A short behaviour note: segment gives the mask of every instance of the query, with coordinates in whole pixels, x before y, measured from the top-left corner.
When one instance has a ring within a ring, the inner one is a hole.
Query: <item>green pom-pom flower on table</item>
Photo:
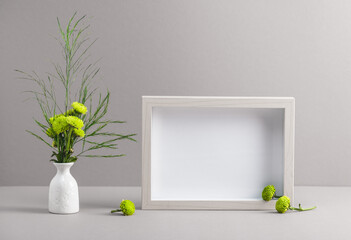
[[[262,199],[266,201],[269,201],[274,198],[278,198],[282,196],[276,196],[276,190],[274,186],[273,185],[269,185],[265,187],[262,192]]]
[[[280,213],[284,213],[289,209],[290,205],[290,198],[286,196],[281,196],[283,197],[280,197],[276,203],[276,207],[275,205],[276,210]]]
[[[121,202],[120,206],[121,210],[123,213],[123,214],[128,216],[129,215],[133,215],[135,211],[135,206],[133,202],[129,200],[125,200]]]
[[[120,212],[122,212],[125,216],[129,216],[134,214],[135,210],[135,206],[133,202],[129,200],[122,200],[122,202],[120,204],[120,209],[112,210],[111,209],[111,213]]]
[[[310,208],[304,208],[306,209],[301,208],[301,204],[300,203],[298,208],[292,207],[290,205],[290,198],[286,196],[281,196],[277,201],[275,206],[276,210],[280,213],[284,213],[288,210],[306,211],[315,209],[316,207],[317,206]]]

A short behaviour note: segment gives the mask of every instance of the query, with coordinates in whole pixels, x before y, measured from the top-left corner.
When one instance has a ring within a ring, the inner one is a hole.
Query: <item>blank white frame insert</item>
[[[266,202],[261,199],[261,192],[265,185],[271,184],[275,185],[278,195],[286,195],[293,199],[294,131],[294,98],[240,97],[143,97],[143,154],[142,209],[241,209],[254,210],[273,209],[275,201]]]

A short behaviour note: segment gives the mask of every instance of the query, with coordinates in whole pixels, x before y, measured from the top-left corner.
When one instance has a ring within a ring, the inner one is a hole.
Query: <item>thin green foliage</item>
[[[89,51],[96,41],[96,40],[91,41],[87,36],[86,31],[90,26],[85,23],[86,15],[78,18],[75,12],[64,28],[57,17],[57,22],[60,36],[57,40],[62,48],[64,63],[63,65],[52,63],[56,73],[47,73],[46,79],[42,79],[36,72],[27,73],[20,70],[14,70],[22,75],[18,78],[32,81],[36,84],[37,90],[25,91],[31,94],[38,104],[43,116],[43,121],[34,120],[46,137],[52,138],[53,143],[51,144],[41,136],[31,131],[26,131],[47,145],[53,150],[51,156],[56,158],[49,160],[60,163],[69,162],[74,162],[80,157],[87,157],[108,158],[125,156],[122,154],[85,154],[89,152],[104,149],[117,149],[117,141],[126,140],[136,141],[133,137],[137,134],[127,134],[127,135],[106,131],[106,128],[112,124],[121,124],[126,122],[104,119],[108,111],[110,96],[109,90],[104,94],[98,93],[98,88],[93,88],[93,81],[99,73],[100,69],[97,65],[98,61],[91,63],[86,63],[89,59]],[[71,116],[72,114],[82,120],[84,124],[83,130],[85,135],[80,137],[74,134],[74,128],[68,128],[61,132],[56,134],[50,134],[53,128],[53,122],[57,116]],[[69,109],[73,100],[87,106],[88,114],[81,114]],[[64,98],[63,107],[57,102],[57,87],[63,87],[64,93]],[[81,144],[81,149],[79,153],[74,153],[74,147],[77,143]],[[97,100],[96,106],[92,105]]]

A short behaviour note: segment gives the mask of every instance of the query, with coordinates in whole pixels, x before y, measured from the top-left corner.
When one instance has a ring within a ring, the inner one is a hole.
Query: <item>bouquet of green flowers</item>
[[[104,119],[108,109],[110,94],[108,90],[105,95],[99,94],[95,98],[97,88],[92,88],[92,81],[97,75],[100,69],[96,65],[97,62],[86,64],[86,62],[89,58],[88,51],[96,40],[89,43],[89,38],[84,34],[90,26],[84,24],[85,15],[76,20],[76,12],[70,19],[65,29],[62,28],[59,19],[57,18],[58,26],[60,33],[60,38],[57,39],[62,47],[64,59],[64,65],[54,64],[55,74],[48,73],[46,80],[43,80],[36,72],[28,73],[19,70],[15,70],[23,75],[19,78],[30,80],[35,82],[40,90],[26,91],[32,93],[43,114],[44,121],[35,120],[36,124],[40,127],[43,133],[52,140],[52,144],[39,135],[31,131],[26,131],[34,136],[49,146],[53,151],[51,161],[58,163],[67,163],[76,161],[78,157],[119,157],[125,155],[121,154],[104,155],[87,154],[87,152],[104,148],[113,149],[117,149],[117,141],[124,139],[135,141],[134,134],[123,135],[105,130],[109,124],[124,123],[123,121],[116,121]],[[64,106],[62,109],[57,102],[56,91],[57,84],[63,86],[64,92]],[[81,151],[75,154],[74,147],[77,143],[81,143]],[[93,99],[98,101],[95,107],[93,107]],[[72,95],[75,89],[74,102]],[[78,87],[73,84],[77,82]]]

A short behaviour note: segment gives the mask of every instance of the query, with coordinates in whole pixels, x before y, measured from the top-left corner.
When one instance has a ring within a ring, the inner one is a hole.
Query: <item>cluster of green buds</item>
[[[278,198],[277,203],[276,201],[275,209],[280,213],[284,213],[288,210],[305,211],[311,210],[316,208],[316,206],[311,208],[302,208],[300,203],[298,208],[292,207],[290,204],[290,198],[286,196],[277,196],[275,187],[273,185],[269,185],[265,187],[262,192],[262,199],[266,201],[269,201],[273,199],[274,198]]]
[[[112,210],[111,209],[111,213],[120,212],[124,213],[123,214],[123,215],[128,216],[133,215],[135,211],[135,206],[133,202],[129,200],[122,200],[122,202],[120,204],[120,209]]]

